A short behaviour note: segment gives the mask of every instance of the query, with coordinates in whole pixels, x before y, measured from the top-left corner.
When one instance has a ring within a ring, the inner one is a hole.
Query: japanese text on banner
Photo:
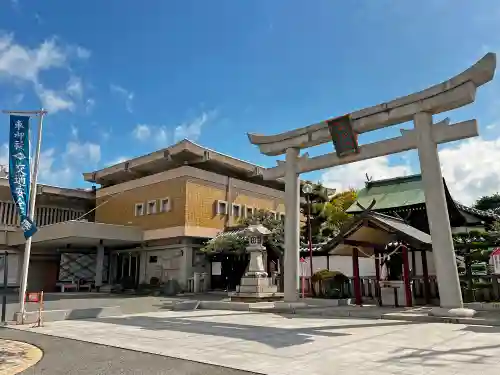
[[[17,116],[11,115],[10,120],[9,164],[9,181],[12,197],[17,207],[20,217],[20,226],[24,233],[25,238],[31,237],[37,230],[36,226],[28,215],[29,208],[30,180],[29,129],[29,117],[25,116]]]

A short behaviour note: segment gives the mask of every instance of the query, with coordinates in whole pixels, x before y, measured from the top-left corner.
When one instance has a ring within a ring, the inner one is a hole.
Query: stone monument
[[[272,284],[272,279],[268,277],[263,261],[263,256],[266,249],[263,244],[265,237],[272,233],[267,228],[260,224],[252,225],[242,231],[242,235],[248,238],[248,245],[246,250],[250,255],[249,263],[246,271],[244,275],[241,279],[240,283],[235,292],[230,292],[229,294],[231,301],[248,302],[273,301],[280,300],[284,297],[282,293],[278,293],[277,286]]]

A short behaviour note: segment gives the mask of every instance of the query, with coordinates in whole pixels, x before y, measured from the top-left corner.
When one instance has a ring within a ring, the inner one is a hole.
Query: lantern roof
[[[243,230],[243,234],[247,236],[266,236],[271,234],[272,232],[262,224],[257,224],[253,225],[249,225],[246,229]]]

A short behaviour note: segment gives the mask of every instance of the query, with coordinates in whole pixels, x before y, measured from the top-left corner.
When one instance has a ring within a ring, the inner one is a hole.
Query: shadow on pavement
[[[127,316],[129,317],[110,317],[98,319],[98,322],[126,326],[132,326],[139,327],[145,330],[157,331],[162,330],[205,335],[234,338],[249,341],[258,342],[269,346],[273,348],[284,348],[308,343],[314,341],[314,337],[334,337],[350,335],[349,333],[341,332],[330,332],[336,330],[355,328],[381,327],[381,325],[394,326],[409,325],[409,322],[400,322],[369,324],[343,325],[335,325],[300,328],[281,328],[269,326],[248,325],[196,320],[202,316],[177,317]],[[243,315],[241,314],[227,314],[230,315]],[[226,316],[224,315],[212,315],[215,316]],[[209,314],[204,317],[210,317]]]
[[[497,360],[498,356],[497,353],[493,354],[479,353],[483,350],[489,351],[500,348],[500,344],[493,344],[495,345],[477,346],[466,348],[447,349],[421,348],[399,348],[392,352],[396,355],[378,362],[386,364],[408,364],[434,367],[446,367],[456,365],[461,363],[468,364],[474,363],[484,365],[493,365],[498,364]],[[491,358],[491,362],[487,361]]]
[[[470,325],[466,327],[461,330],[464,331],[478,333],[487,333],[500,334],[500,327],[496,326],[482,326]]]

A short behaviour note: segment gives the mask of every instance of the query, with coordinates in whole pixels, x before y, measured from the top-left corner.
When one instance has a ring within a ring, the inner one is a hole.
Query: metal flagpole
[[[30,200],[28,216],[32,221],[34,218],[37,190],[37,182],[39,166],[39,160],[40,156],[42,135],[43,117],[47,113],[43,108],[38,111],[3,111],[4,113],[15,114],[34,114],[39,116],[38,132],[37,139],[31,185],[30,192]],[[27,286],[29,264],[32,240],[32,236],[26,240],[21,279],[21,284],[19,292],[19,312],[21,315],[22,322],[24,323],[25,311],[25,297]]]

